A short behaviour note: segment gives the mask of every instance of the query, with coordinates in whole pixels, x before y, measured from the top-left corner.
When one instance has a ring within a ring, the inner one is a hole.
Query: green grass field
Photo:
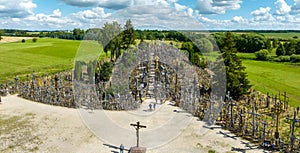
[[[56,39],[45,38],[43,39],[39,39],[35,44],[31,40],[27,40],[26,43],[17,42],[1,44],[0,45],[0,83],[8,80],[12,80],[17,74],[21,79],[25,79],[26,75],[30,74],[34,71],[38,73],[35,74],[51,74],[62,71],[68,70],[73,68],[74,59],[76,56],[77,50],[86,50],[88,51],[82,51],[79,53],[87,53],[84,55],[90,55],[96,50],[101,49],[100,45],[95,43],[96,42],[81,43],[81,41],[68,40]],[[105,53],[100,54],[105,56]],[[92,52],[88,50],[92,50]]]
[[[290,33],[259,33],[265,36],[267,38],[275,38],[290,39],[295,39],[292,37],[297,36],[299,39],[300,37],[300,33],[292,32],[288,32]]]
[[[279,92],[284,93],[282,92],[287,92],[288,98],[289,96],[290,105],[295,107],[300,106],[300,65],[293,64],[287,63],[279,63],[269,62],[250,60],[243,60],[243,64],[246,68],[246,71],[248,75],[248,77],[250,81],[253,86],[253,88],[266,94],[268,91],[272,94],[278,94]]]

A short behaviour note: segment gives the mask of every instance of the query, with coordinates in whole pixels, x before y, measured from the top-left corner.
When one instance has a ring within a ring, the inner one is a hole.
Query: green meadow
[[[99,44],[92,42],[82,43],[82,41],[71,40],[55,39],[46,38],[37,39],[37,43],[27,39],[25,43],[18,42],[6,43],[0,44],[0,83],[9,80],[11,81],[16,75],[23,80],[25,79],[27,74],[31,74],[34,70],[37,75],[47,74],[51,74],[63,71],[72,69],[76,55],[78,50],[80,50],[80,54],[92,55],[91,54],[95,50],[100,50],[101,48]],[[93,50],[92,52],[82,51],[83,49],[88,50]],[[105,56],[105,52],[100,54]],[[79,56],[83,57],[82,55]]]
[[[300,64],[284,63],[280,63],[270,62],[251,60],[243,60],[243,64],[246,68],[246,71],[248,75],[248,78],[253,86],[254,89],[263,92],[265,95],[268,91],[271,94],[277,94],[281,93],[286,92],[289,99],[289,104],[295,107],[300,106]]]

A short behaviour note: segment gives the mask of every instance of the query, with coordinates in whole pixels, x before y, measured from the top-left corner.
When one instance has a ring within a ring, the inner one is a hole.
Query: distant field
[[[0,79],[0,83],[8,80],[12,80],[17,74],[21,79],[25,78],[26,74],[30,74],[35,71],[39,74],[49,74],[57,72],[71,69],[73,66],[75,56],[78,49],[80,47],[81,41],[68,40],[56,39],[44,38],[46,39],[38,39],[36,43],[34,43],[30,40],[27,40],[26,43],[16,42],[0,44]],[[93,49],[99,46],[93,45],[89,49]],[[100,47],[96,49],[101,49]]]
[[[250,81],[254,88],[255,89],[264,93],[269,92],[275,94],[286,92],[289,97],[290,103],[290,105],[295,107],[300,106],[300,65],[291,64],[283,63],[277,63],[260,61],[250,60],[243,60],[243,65],[246,66],[246,71],[248,75]]]
[[[299,39],[300,37],[300,33],[292,32],[288,32],[290,33],[259,33],[261,34],[268,38],[276,38],[291,39],[295,39],[292,37],[297,36]]]

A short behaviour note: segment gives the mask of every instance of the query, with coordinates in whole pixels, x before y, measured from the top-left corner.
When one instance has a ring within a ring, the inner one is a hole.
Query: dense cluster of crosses
[[[216,119],[216,123],[238,135],[259,143],[264,147],[269,147],[275,149],[290,151],[300,151],[300,142],[295,133],[295,129],[300,121],[297,117],[299,114],[299,108],[294,112],[293,108],[288,108],[288,97],[285,92],[277,95],[261,94],[253,90],[250,95],[245,96],[239,101],[233,100],[229,91],[224,98],[213,95],[209,86],[209,80],[210,76],[209,72],[199,69],[197,70],[198,78],[195,77],[189,80],[185,80],[190,73],[178,74],[179,65],[177,60],[173,60],[171,64],[177,66],[173,67],[162,61],[162,57],[169,56],[170,52],[163,52],[159,50],[168,50],[164,46],[152,47],[148,48],[149,53],[148,61],[139,62],[128,76],[121,76],[121,79],[128,79],[128,87],[116,86],[110,81],[105,82],[96,78],[96,82],[91,82],[89,68],[82,69],[79,79],[72,80],[72,76],[70,72],[61,73],[51,76],[38,77],[33,73],[30,77],[28,74],[26,82],[22,82],[16,77],[13,83],[0,85],[0,93],[3,97],[8,93],[19,93],[20,96],[31,100],[59,106],[72,107],[84,107],[88,109],[130,110],[138,108],[144,97],[153,98],[157,101],[163,102],[167,99],[175,101],[175,104],[195,116],[206,121],[213,122],[211,119]],[[286,134],[279,129],[284,122],[290,122],[290,134]],[[294,113],[292,118],[284,118],[284,116],[288,116],[291,109]],[[92,64],[80,63],[87,67]],[[98,67],[101,67],[101,63],[97,62]],[[221,111],[216,111],[221,108]]]

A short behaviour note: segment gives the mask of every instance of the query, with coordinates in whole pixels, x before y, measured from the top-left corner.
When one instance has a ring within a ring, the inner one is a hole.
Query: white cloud
[[[82,20],[93,19],[102,19],[110,15],[110,13],[108,13],[106,14],[103,8],[99,7],[95,7],[97,8],[92,8],[91,10],[79,11],[81,12],[74,13],[71,15],[75,18],[78,18]]]
[[[198,13],[205,14],[225,14],[227,10],[235,10],[240,9],[240,4],[243,2],[240,0],[197,0],[196,9],[200,12]]]
[[[187,9],[187,7],[183,5],[181,5],[177,3],[175,3],[174,6],[177,11],[182,11],[186,9]]]
[[[266,8],[261,7],[257,10],[255,10],[250,13],[251,15],[256,16],[262,16],[269,13],[271,9],[270,7],[266,7]]]
[[[285,0],[278,0],[274,3],[277,9],[275,13],[277,15],[286,15],[290,13],[291,11],[291,6],[288,5]]]
[[[17,18],[23,18],[33,14],[33,9],[37,7],[37,5],[30,0],[13,0],[15,1],[7,0],[1,0],[0,3],[0,17]]]
[[[124,8],[136,5],[162,5],[166,6],[170,4],[175,3],[178,1],[176,0],[136,0],[60,0],[62,1],[69,5],[81,7],[101,7],[115,10],[124,9]]]
[[[241,16],[234,16],[232,20],[233,22],[240,23],[247,23],[247,20],[245,19]]]
[[[258,21],[273,21],[274,19],[274,18],[270,12],[271,8],[269,7],[264,7],[266,8],[260,7],[259,9],[255,10],[250,13],[250,14],[255,17],[251,20]]]
[[[49,16],[54,17],[61,17],[61,11],[59,9],[55,9],[57,10],[54,10],[52,14]]]

